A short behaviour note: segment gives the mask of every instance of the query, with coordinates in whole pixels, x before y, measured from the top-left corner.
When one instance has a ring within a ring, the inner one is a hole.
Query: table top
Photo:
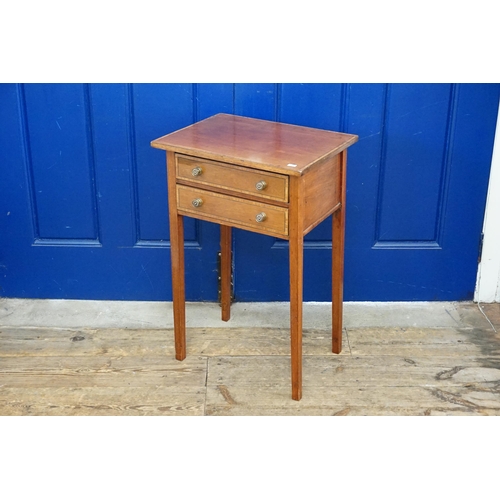
[[[151,146],[160,149],[168,150],[229,163],[235,163],[246,166],[296,176],[302,175],[318,161],[331,154],[337,154],[357,141],[359,136],[319,129],[226,114],[218,114],[152,141]]]

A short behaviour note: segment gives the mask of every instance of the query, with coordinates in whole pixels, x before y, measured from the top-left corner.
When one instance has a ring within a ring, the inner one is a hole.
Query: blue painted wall
[[[500,85],[482,84],[125,84],[1,84],[0,89],[0,297],[171,300],[169,236],[164,152],[149,147],[150,140],[219,112],[223,112],[359,134],[359,142],[349,149],[348,160],[345,283],[345,300],[456,300],[472,298],[498,105]],[[260,235],[234,230],[235,290],[237,300],[288,300],[288,255],[286,242]],[[216,260],[219,234],[217,225],[186,219],[186,279],[188,300],[216,300]],[[331,217],[305,237],[304,300],[330,300],[331,278],[327,270],[331,264]]]

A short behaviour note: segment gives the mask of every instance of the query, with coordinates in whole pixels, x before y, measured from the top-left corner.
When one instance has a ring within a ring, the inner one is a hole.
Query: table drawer
[[[248,168],[189,157],[181,155],[177,155],[177,178],[183,180],[194,182],[203,186],[203,185],[223,188],[240,193],[245,193],[271,200],[276,200],[288,203],[288,176],[284,175],[276,174]]]
[[[177,206],[179,213],[192,214],[197,217],[219,223],[244,228],[251,228],[255,231],[273,235],[288,236],[288,209],[264,203],[256,202],[186,186],[177,185]]]

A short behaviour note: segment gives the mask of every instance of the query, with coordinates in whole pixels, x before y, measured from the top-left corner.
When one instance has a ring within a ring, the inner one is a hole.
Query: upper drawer
[[[236,192],[249,194],[260,197],[284,202],[288,203],[288,176],[265,172],[258,170],[189,157],[181,155],[177,155],[177,178],[186,180],[198,183],[202,185],[224,188]]]

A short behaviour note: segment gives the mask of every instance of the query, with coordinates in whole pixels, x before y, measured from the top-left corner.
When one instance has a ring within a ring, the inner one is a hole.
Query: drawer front
[[[246,193],[266,199],[288,202],[288,177],[285,175],[275,174],[233,165],[220,163],[178,155],[177,156],[177,178],[181,180],[186,180],[200,184],[200,187],[204,185],[223,188],[240,193]]]
[[[180,213],[196,216],[202,219],[252,230],[266,234],[288,237],[288,209],[271,205],[265,203],[255,202],[239,198],[185,186],[177,185],[177,206]]]

